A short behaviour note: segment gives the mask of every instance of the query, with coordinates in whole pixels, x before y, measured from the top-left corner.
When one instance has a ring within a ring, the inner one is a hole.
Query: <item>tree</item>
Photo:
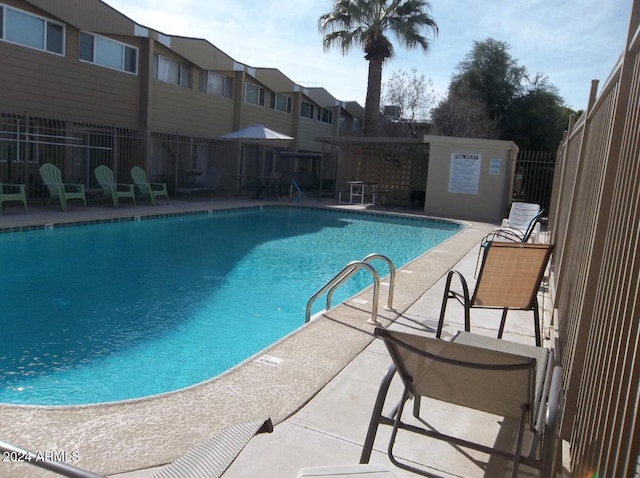
[[[432,120],[434,124],[434,133],[447,136],[490,139],[496,139],[500,137],[500,133],[497,123],[489,117],[485,105],[482,100],[475,96],[462,97],[450,92],[448,97],[439,104],[432,112]]]
[[[568,123],[570,110],[565,107],[556,87],[549,83],[548,78],[538,73],[526,86],[523,94],[513,99],[507,108],[502,135],[514,141],[522,150],[555,151],[562,139],[563,133]]]
[[[427,120],[434,105],[436,100],[436,94],[434,90],[432,81],[423,74],[418,75],[416,68],[411,68],[411,76],[405,71],[394,71],[389,79],[384,85],[384,89],[382,98],[385,105],[394,105],[400,107],[400,116],[404,119],[411,122],[418,120]]]
[[[489,38],[482,42],[475,41],[471,51],[459,64],[449,86],[449,91],[462,98],[473,96],[484,104],[490,119],[498,123],[502,127],[507,108],[514,97],[518,96],[522,90],[522,83],[526,76],[526,69],[517,63],[508,52],[510,46],[506,43]]]
[[[568,118],[572,111],[565,107],[556,87],[549,82],[546,76],[540,74],[530,77],[527,72],[508,52],[508,44],[490,38],[482,42],[475,42],[472,49],[459,64],[449,86],[448,97],[435,108],[432,115],[437,130],[442,134],[460,136],[494,138],[514,141],[522,150],[555,151],[566,127]]]
[[[411,75],[405,71],[394,71],[391,76],[383,85],[382,103],[385,107],[390,106],[397,107],[399,111],[391,118],[385,110],[384,118],[379,127],[380,132],[385,136],[403,137],[410,136],[416,137],[419,133],[416,129],[416,123],[426,124],[430,115],[430,110],[435,106],[436,96],[432,81],[423,74],[418,75],[417,68],[411,68]]]
[[[377,124],[380,111],[380,100],[382,84],[382,64],[394,56],[394,49],[388,35],[392,34],[401,46],[409,48],[422,48],[426,53],[430,45],[429,39],[421,33],[425,30],[437,36],[438,27],[429,13],[430,5],[426,0],[336,0],[332,10],[319,18],[318,28],[323,35],[323,46],[325,51],[334,46],[338,46],[344,55],[354,47],[362,48],[369,63],[363,132],[364,136],[375,136],[377,132]]]

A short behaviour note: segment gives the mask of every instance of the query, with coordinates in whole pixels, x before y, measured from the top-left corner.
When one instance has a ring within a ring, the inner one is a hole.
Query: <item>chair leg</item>
[[[542,346],[542,338],[540,322],[539,309],[537,297],[534,300],[533,308],[534,322],[534,330],[535,334],[536,346]]]
[[[534,331],[536,346],[542,346],[542,339],[540,321],[538,302],[536,298],[532,309],[534,317]],[[502,339],[508,311],[508,308],[504,308],[502,314],[501,321],[498,333],[498,338]]]
[[[508,310],[508,308],[503,308],[503,309],[500,326],[499,325],[498,338],[500,339],[502,338],[507,316]]]
[[[400,402],[398,411],[394,421],[391,436],[389,442],[387,451],[389,459],[395,466],[414,472],[419,472],[419,470],[413,467],[408,466],[402,463],[398,462],[393,454],[393,449],[400,425],[405,402],[409,399],[409,391],[407,387],[405,387],[403,393],[402,398]]]
[[[383,416],[382,411],[392,379],[396,371],[396,367],[392,364],[388,369],[384,376],[379,389],[374,406],[359,463],[364,464],[369,463],[370,458],[378,427],[383,422],[390,424],[394,423],[392,421]]]

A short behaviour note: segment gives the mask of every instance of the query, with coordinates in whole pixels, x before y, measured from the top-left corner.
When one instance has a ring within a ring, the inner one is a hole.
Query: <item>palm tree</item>
[[[429,14],[430,6],[429,2],[424,0],[336,0],[332,11],[319,17],[319,30],[324,35],[323,44],[325,52],[333,45],[338,45],[344,55],[353,47],[362,47],[369,64],[367,92],[365,105],[364,136],[375,136],[377,132],[377,123],[380,110],[380,100],[383,63],[394,56],[393,46],[386,34],[392,33],[401,45],[408,48],[420,47],[427,53],[430,43],[421,33],[423,29],[437,35],[438,28],[434,20]]]

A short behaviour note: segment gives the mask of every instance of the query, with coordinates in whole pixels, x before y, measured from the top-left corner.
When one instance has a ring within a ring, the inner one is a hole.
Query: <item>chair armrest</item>
[[[76,184],[64,183],[62,185],[66,193],[67,192],[75,192],[84,193],[85,191],[85,186],[82,184]]]
[[[470,332],[470,316],[469,312],[470,304],[470,299],[469,290],[466,279],[462,273],[456,270],[450,270],[446,277],[445,287],[436,334],[436,338],[440,338],[441,336],[444,324],[447,304],[449,299],[456,299],[464,308],[465,331]],[[451,290],[451,282],[454,277],[458,277],[462,289],[462,293]]]
[[[13,194],[14,192],[10,190],[17,190],[17,193],[24,193],[25,191],[25,185],[23,184],[4,183],[0,183],[0,193],[9,194]],[[9,191],[8,192],[5,188],[9,189]]]
[[[487,247],[488,243],[492,241],[501,239],[506,241],[517,242],[522,242],[522,237],[515,230],[507,228],[499,228],[501,229],[496,229],[488,234],[482,239],[481,243],[482,247]]]

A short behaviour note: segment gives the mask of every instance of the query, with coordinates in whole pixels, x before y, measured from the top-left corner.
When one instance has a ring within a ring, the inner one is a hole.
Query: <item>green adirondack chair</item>
[[[157,197],[165,197],[168,205],[169,201],[166,183],[150,183],[147,178],[146,172],[141,168],[135,165],[130,172],[132,178],[139,191],[140,195],[143,197],[149,197],[150,204],[155,205]]]
[[[113,172],[111,169],[103,165],[99,165],[94,172],[100,186],[103,190],[103,200],[111,199],[115,208],[119,208],[119,200],[122,198],[131,198],[133,202],[134,207],[136,206],[135,199],[134,185],[132,184],[116,183]]]
[[[8,202],[22,202],[24,209],[26,215],[28,212],[27,208],[26,195],[26,188],[24,184],[16,184],[0,183],[0,215],[2,215],[4,208],[4,204]]]
[[[81,200],[86,211],[86,198],[84,185],[80,184],[65,184],[62,179],[61,170],[56,166],[50,163],[44,163],[39,169],[39,173],[42,179],[43,183],[48,189],[49,193],[49,197],[47,203],[47,207],[51,200],[59,200],[63,211],[67,211],[67,202],[70,200]]]

